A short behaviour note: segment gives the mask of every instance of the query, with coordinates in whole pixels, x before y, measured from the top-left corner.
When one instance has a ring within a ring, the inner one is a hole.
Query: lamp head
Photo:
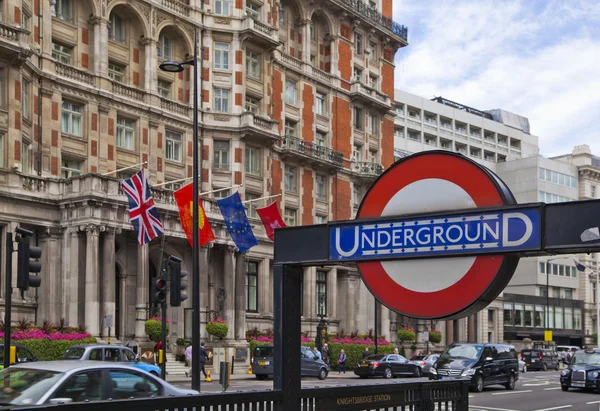
[[[176,61],[171,60],[167,60],[159,65],[159,68],[164,71],[169,72],[176,73],[184,71],[184,68],[182,64]]]

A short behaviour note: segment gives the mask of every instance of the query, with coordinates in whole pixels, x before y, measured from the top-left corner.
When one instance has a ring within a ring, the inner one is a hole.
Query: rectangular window
[[[8,71],[1,67],[0,68],[0,107],[5,107],[6,101],[7,101],[5,95],[6,89],[5,84],[7,84],[7,82],[5,78],[5,73]]]
[[[5,166],[5,141],[4,134],[2,133],[0,133],[0,168],[4,168]]]
[[[534,327],[543,327],[544,325],[544,306],[538,305],[536,305],[535,308],[534,323]]]
[[[594,198],[596,197],[596,185],[591,185],[591,197]]]
[[[167,60],[171,59],[172,53],[172,43],[170,38],[163,31],[159,36],[157,47],[157,53],[159,58]]]
[[[213,167],[216,169],[225,170],[229,169],[229,141],[215,140],[214,143],[214,162]]]
[[[286,80],[285,98],[285,102],[288,104],[292,104],[293,105],[297,104],[297,82],[292,80]]]
[[[245,201],[246,201],[244,205],[246,207],[247,217],[251,219],[258,219],[260,218],[256,210],[258,207],[259,201],[249,201],[252,200],[257,200],[261,196],[253,194],[247,193],[245,195]]]
[[[573,298],[573,290],[571,289],[565,289],[564,292],[565,293],[564,298],[570,300],[574,299]]]
[[[547,296],[547,290],[546,286],[542,286],[540,287],[539,288],[539,295],[543,297]]]
[[[260,78],[260,54],[247,50],[246,53],[246,74],[251,77],[256,78]]]
[[[582,312],[580,308],[575,308],[573,314],[573,329],[577,330],[581,330],[582,328]]]
[[[360,187],[355,185],[353,188],[353,205],[355,208],[359,206],[361,201],[361,192]]]
[[[326,97],[324,94],[320,93],[317,92],[315,98],[315,110],[316,114],[325,116],[327,112],[326,109]]]
[[[316,301],[317,305],[316,314],[319,316],[327,316],[327,277],[328,271],[317,271],[316,284]]]
[[[284,221],[287,227],[288,226],[295,226],[296,222],[297,210],[289,208],[285,208],[284,213]]]
[[[363,47],[363,41],[362,34],[358,33],[355,33],[354,38],[354,46],[355,46],[354,50],[357,55],[362,55]]]
[[[570,330],[574,328],[573,325],[573,308],[569,307],[565,307],[564,310],[564,329]]]
[[[549,307],[547,308],[548,326],[550,328],[554,328],[555,321],[554,320],[554,307]]]
[[[73,18],[72,0],[56,0],[54,8],[54,15],[63,21],[72,22]]]
[[[503,317],[505,326],[512,326],[513,324],[513,304],[511,303],[504,303],[504,309],[503,307],[504,312]]]
[[[362,69],[355,67],[354,66],[353,75],[353,80],[358,82],[362,82]]]
[[[112,12],[110,17],[109,34],[110,39],[121,43],[125,42],[125,27],[124,23],[122,19],[116,12]]]
[[[176,191],[178,190],[182,187],[182,183],[178,182],[174,182],[170,183],[166,183],[163,187],[167,190]]]
[[[182,134],[173,131],[167,130],[165,132],[165,159],[180,162],[182,161]]]
[[[327,135],[324,133],[317,131],[315,137],[315,143],[319,146],[323,146],[323,147],[327,145]]]
[[[214,47],[214,68],[216,69],[229,70],[229,50],[230,46],[229,43],[219,42],[215,42]]]
[[[296,174],[297,170],[295,167],[287,166],[286,164],[284,174],[284,187],[286,192],[297,193],[297,176]]]
[[[315,35],[316,36],[314,28],[314,25],[311,21],[310,25],[309,30],[310,28],[310,37],[311,41],[315,41],[316,39]]]
[[[370,55],[369,57],[371,61],[376,61],[377,57],[377,44],[375,43],[370,43],[370,45],[369,49]]]
[[[552,291],[551,297],[556,298],[560,298],[560,287],[551,287],[551,291]]]
[[[125,77],[125,67],[121,65],[110,62],[109,63],[108,68],[108,72],[109,76],[112,80],[120,83],[124,83]]]
[[[68,134],[76,136],[82,136],[82,113],[83,109],[81,105],[73,103],[66,101],[62,101],[62,120],[61,129],[62,133]]]
[[[79,176],[81,173],[81,162],[79,161],[71,160],[67,159],[63,159],[62,162],[61,173],[61,177],[65,179]]]
[[[315,193],[316,199],[321,201],[325,201],[327,197],[326,182],[326,177],[322,175],[316,175],[315,179],[316,181]]]
[[[22,87],[22,115],[24,119],[30,119],[30,82],[26,80],[23,80]]]
[[[296,127],[297,123],[291,120],[287,119],[285,121],[285,135],[288,136],[295,136],[296,134]]]
[[[31,170],[30,153],[30,142],[23,140],[22,139],[21,146],[21,169],[23,173],[28,174],[29,174]]]
[[[251,113],[257,114],[259,110],[259,100],[248,96],[246,96],[245,105],[245,110],[248,112],[253,112]]]
[[[223,89],[214,89],[214,112],[223,113],[229,113],[229,90]]]
[[[317,215],[316,217],[315,215],[315,224],[326,224],[327,222],[327,217],[325,216],[321,216]]]
[[[316,67],[316,56],[313,54],[311,54],[310,59],[310,64]]]
[[[260,175],[260,149],[246,146],[245,151],[245,172],[249,174],[256,175]]]
[[[524,325],[526,327],[532,327],[533,325],[533,320],[534,306],[532,305],[525,305]]]
[[[376,116],[369,114],[368,118],[369,126],[369,133],[372,135],[377,135],[378,129],[378,120]]]
[[[218,190],[213,193],[213,198],[216,199],[220,199],[228,197],[230,192],[230,189],[220,189],[217,187],[213,187],[213,190]]]
[[[167,99],[171,98],[171,95],[172,83],[168,81],[162,80],[159,79],[157,83],[157,90],[160,96]]]
[[[369,83],[370,87],[376,90],[379,90],[379,87],[378,78],[374,76],[369,76]]]
[[[215,14],[219,15],[228,16],[230,15],[230,0],[215,0]]]
[[[543,274],[545,274],[546,263],[544,262],[539,262],[539,272]]]
[[[65,46],[61,44],[57,43],[53,43],[52,53],[52,57],[59,62],[64,64],[71,65],[72,63],[72,57],[73,51],[72,47]]]
[[[358,146],[353,146],[352,159],[355,162],[361,162],[362,160],[362,148]]]
[[[355,129],[362,130],[363,128],[363,120],[364,122],[362,109],[358,107],[354,107],[353,110],[353,124]]]
[[[555,328],[559,329],[563,329],[564,327],[564,318],[563,307],[552,307],[554,308]]]
[[[514,326],[518,327],[522,327],[524,323],[524,309],[523,304],[519,304],[515,303],[514,306]]]
[[[248,261],[246,269],[246,312],[258,312],[257,296],[258,292],[258,262]]]
[[[29,14],[23,13],[22,16],[22,26],[24,30],[30,31],[30,21],[31,17]],[[2,7],[2,5],[0,2],[0,7]],[[0,14],[1,16],[1,12]]]
[[[117,147],[132,150],[134,149],[135,121],[134,120],[123,118],[117,117]]]
[[[252,18],[257,20],[260,19],[260,7],[256,5],[249,2],[246,2],[246,14]]]

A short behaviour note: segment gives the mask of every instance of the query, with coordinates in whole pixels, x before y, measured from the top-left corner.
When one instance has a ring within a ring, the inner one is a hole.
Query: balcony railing
[[[113,93],[131,99],[136,100],[140,102],[145,102],[145,92],[134,87],[127,86],[113,81],[112,85]]]
[[[383,108],[388,109],[391,107],[391,101],[390,97],[371,87],[359,81],[355,80],[351,85],[351,94],[359,96],[363,96],[368,98],[372,102]]]
[[[20,29],[16,27],[11,26],[4,23],[0,22],[0,38],[2,38],[15,42],[19,41],[20,31]]]
[[[321,70],[313,66],[311,66],[311,70],[313,75],[321,81],[328,84],[331,84],[334,78],[335,77],[331,74]]]
[[[407,42],[407,29],[405,26],[393,21],[391,18],[384,16],[377,10],[364,3],[363,0],[336,0],[336,2],[343,4],[372,22],[387,29]]]
[[[281,53],[281,56],[282,62],[295,68],[300,69],[301,69],[302,65],[302,61],[285,53]]]
[[[184,116],[189,116],[189,106],[185,104],[175,101],[164,98],[161,98],[161,109],[165,110]]]
[[[294,136],[286,135],[281,137],[281,144],[282,148],[301,153],[314,158],[327,161],[339,166],[343,166],[343,154],[326,147],[319,145],[315,143],[306,141]]]
[[[353,171],[362,175],[370,177],[377,177],[383,173],[384,168],[381,164],[373,162],[358,162],[352,161],[352,171]]]
[[[190,6],[178,0],[162,0],[162,5],[167,8],[179,14],[189,17],[190,13]]]
[[[87,72],[83,70],[61,63],[57,61],[56,64],[56,73],[60,76],[74,80],[83,83],[90,85],[95,85],[95,79],[94,75]]]

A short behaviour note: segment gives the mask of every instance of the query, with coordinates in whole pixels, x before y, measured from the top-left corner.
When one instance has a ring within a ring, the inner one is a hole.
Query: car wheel
[[[416,378],[420,378],[422,376],[422,372],[420,367],[416,367],[414,371],[414,377]]]
[[[565,385],[562,385],[561,387],[562,391],[566,392],[567,391],[569,390],[569,387]]]
[[[319,380],[324,380],[327,376],[327,371],[325,369],[321,369],[319,373],[319,377],[318,375]]]
[[[480,376],[482,375],[475,375],[473,378],[472,386],[473,390],[474,391],[479,393],[483,391],[484,386],[484,382],[482,377]]]
[[[509,390],[514,390],[515,388],[515,377],[512,373],[509,377],[508,381],[505,386],[506,389]]]
[[[542,371],[547,371],[547,367],[546,363],[542,363],[542,368],[541,366]]]
[[[393,375],[391,368],[385,368],[384,373],[384,378],[389,379],[391,379]]]

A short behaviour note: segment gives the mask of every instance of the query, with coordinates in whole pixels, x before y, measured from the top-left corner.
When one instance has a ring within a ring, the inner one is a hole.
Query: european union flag
[[[244,252],[258,244],[247,218],[245,210],[238,192],[235,192],[234,195],[216,201],[224,218],[225,223],[230,235],[240,252]]]

